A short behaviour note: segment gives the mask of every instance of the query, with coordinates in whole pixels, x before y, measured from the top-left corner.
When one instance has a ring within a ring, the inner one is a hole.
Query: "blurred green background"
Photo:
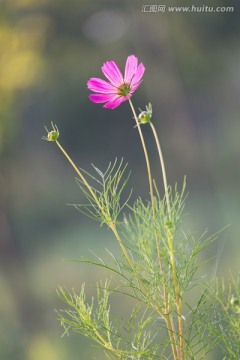
[[[105,248],[119,252],[112,234],[86,218],[67,204],[81,202],[83,197],[74,180],[75,174],[53,143],[43,142],[40,137],[45,134],[44,127],[52,121],[57,124],[61,132],[60,139],[78,165],[89,170],[92,162],[103,170],[113,159],[124,157],[132,171],[129,187],[134,187],[133,199],[139,195],[148,197],[147,175],[140,142],[128,104],[124,103],[116,110],[103,109],[101,105],[90,103],[86,84],[89,77],[102,77],[101,66],[105,60],[115,60],[123,70],[127,55],[134,54],[146,65],[144,81],[133,97],[134,105],[143,109],[150,100],[153,106],[155,125],[159,133],[165,157],[169,183],[182,182],[183,176],[187,175],[188,195],[184,227],[198,236],[208,228],[209,235],[226,225],[231,224],[204,256],[215,258],[201,271],[209,275],[217,269],[219,276],[229,276],[229,268],[236,274],[239,270],[240,196],[240,107],[240,18],[238,1],[208,0],[207,5],[234,6],[234,13],[145,13],[141,11],[144,4],[155,4],[151,1],[63,0],[0,0],[0,360],[27,360],[106,359],[103,354],[90,345],[89,341],[76,335],[61,338],[62,330],[56,319],[55,309],[61,307],[55,292],[58,285],[79,289],[83,281],[92,286],[97,280],[106,278],[106,274],[78,263],[66,262],[65,259],[78,259],[82,256],[92,257],[89,249],[106,258]],[[158,168],[158,159],[152,136],[148,128],[143,128],[149,148],[154,175],[162,192],[162,183]],[[175,5],[206,5],[205,1],[165,0],[156,4]],[[220,359],[214,352],[208,359]]]

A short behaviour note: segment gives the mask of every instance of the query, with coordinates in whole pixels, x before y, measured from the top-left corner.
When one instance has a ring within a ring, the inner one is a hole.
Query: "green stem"
[[[168,213],[170,219],[171,212],[170,205],[169,195],[168,188],[166,171],[165,166],[164,160],[161,148],[159,139],[155,128],[152,122],[150,122],[150,125],[153,132],[157,147],[160,161],[160,163],[162,171],[164,187]]]
[[[94,200],[96,203],[100,208],[102,210],[97,197],[95,193],[81,172],[75,164],[71,158],[60,144],[57,140],[56,143],[59,148],[70,163],[80,178],[83,182],[94,199]]]
[[[149,158],[146,147],[145,143],[141,129],[136,113],[133,105],[130,99],[129,98],[129,103],[134,117],[139,134],[141,140],[144,153],[145,157],[148,175],[150,192],[151,201],[152,205],[152,209],[154,217],[155,218],[154,198],[153,191],[153,183],[150,165]]]
[[[175,302],[177,310],[178,319],[179,335],[180,354],[179,358],[180,360],[184,360],[184,331],[183,327],[182,308],[181,295],[180,293],[179,286],[177,278],[177,274],[175,260],[174,255],[173,242],[173,238],[171,234],[168,235],[169,248],[170,258],[172,269],[174,286],[175,296],[176,297]]]
[[[129,98],[129,103],[133,113],[134,117],[141,141],[145,157],[148,175],[150,192],[151,202],[152,207],[153,219],[156,237],[156,244],[159,262],[160,267],[160,271],[162,274],[162,263],[160,250],[157,233],[156,231],[155,218],[155,209],[154,202],[153,187],[153,183],[151,171],[149,158],[146,146],[144,139],[139,122],[133,105],[130,99]]]
[[[175,360],[179,359],[178,354],[177,344],[176,333],[174,327],[174,325],[172,319],[170,315],[167,315],[165,320],[166,322],[167,327],[169,336],[171,341],[171,343],[174,359]]]

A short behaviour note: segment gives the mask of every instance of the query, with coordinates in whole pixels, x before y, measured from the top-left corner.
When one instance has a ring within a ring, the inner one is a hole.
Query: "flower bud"
[[[144,124],[145,124],[149,122],[150,122],[151,118],[150,114],[147,111],[143,111],[139,114],[138,119],[139,123]]]
[[[59,136],[59,131],[56,125],[54,125],[51,121],[52,129],[54,130],[50,131],[45,127],[46,133],[47,131],[47,136],[43,136],[42,139],[45,140],[50,141],[54,141],[56,142]]]
[[[141,112],[138,117],[138,120],[140,124],[145,124],[150,122],[152,117],[152,107],[150,103],[146,106],[146,111],[141,111],[143,110],[139,109]]]
[[[47,139],[50,141],[55,141],[57,140],[59,136],[59,132],[58,131],[54,131],[54,130],[50,132],[49,132],[47,136]]]

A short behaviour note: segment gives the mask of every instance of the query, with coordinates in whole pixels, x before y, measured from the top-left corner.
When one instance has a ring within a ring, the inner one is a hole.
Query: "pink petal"
[[[133,94],[137,89],[141,83],[143,81],[139,81],[139,82],[135,84],[132,86],[131,87],[131,94]]]
[[[89,89],[95,92],[102,93],[116,93],[116,88],[104,80],[97,78],[91,78],[87,83],[88,89]]]
[[[104,108],[108,108],[113,109],[117,107],[118,107],[124,100],[125,102],[124,97],[115,97],[117,98],[113,99],[105,104],[104,107]]]
[[[117,107],[123,102],[127,100],[131,97],[131,94],[128,94],[130,95],[124,97],[124,96],[115,97],[115,98],[107,102],[104,106],[104,108],[109,108],[113,109]]]
[[[127,59],[125,69],[124,82],[128,84],[130,84],[132,79],[136,72],[137,68],[138,60],[134,55],[130,55]]]
[[[102,71],[106,77],[111,83],[113,85],[117,87],[123,84],[123,77],[121,72],[117,65],[114,61],[109,61],[105,63],[104,64],[102,67]]]
[[[143,64],[141,63],[140,63],[137,69],[135,74],[132,79],[132,85],[134,85],[140,82],[141,79],[145,71],[145,68]]]
[[[116,97],[114,96],[116,95],[110,94],[90,94],[89,97],[90,100],[96,103],[103,103],[111,100]]]

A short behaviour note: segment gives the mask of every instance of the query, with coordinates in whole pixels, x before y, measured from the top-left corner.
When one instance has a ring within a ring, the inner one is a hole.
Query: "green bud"
[[[56,125],[54,125],[51,121],[52,129],[54,130],[50,131],[47,131],[49,130],[45,127],[47,133],[47,137],[43,136],[42,139],[49,141],[57,141],[57,140],[59,136],[59,131]]]
[[[149,121],[150,123],[151,117],[147,111],[143,111],[139,114],[138,119],[139,123],[144,124],[148,123]]]
[[[144,124],[149,123],[151,121],[152,115],[152,107],[150,103],[146,106],[146,111],[141,111],[143,110],[139,109],[141,112],[138,117],[138,119],[139,123]]]
[[[51,141],[56,141],[58,139],[59,135],[59,134],[58,132],[53,130],[54,131],[49,132],[47,136],[48,140]]]

